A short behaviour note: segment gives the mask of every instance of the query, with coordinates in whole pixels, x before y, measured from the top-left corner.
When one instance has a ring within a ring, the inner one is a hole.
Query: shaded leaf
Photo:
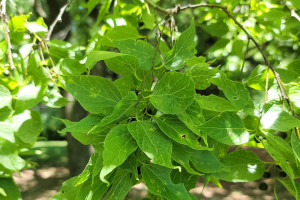
[[[164,136],[164,135],[154,123],[150,121],[137,121],[133,122],[128,125],[128,129],[133,137],[136,141],[140,149],[152,160],[153,160],[153,163],[168,167],[174,167],[171,163],[171,159],[172,145],[170,140]]]
[[[183,68],[187,59],[191,58],[194,56],[195,46],[195,40],[194,42],[195,34],[195,27],[193,19],[192,21],[189,28],[183,32],[180,36],[176,41],[174,46],[168,54],[165,60],[165,64],[164,65],[166,69],[173,70],[177,70]]]
[[[186,200],[190,200],[189,194],[185,188],[183,184],[175,184],[171,181],[170,174],[171,170],[165,167],[153,164],[149,164],[141,167],[141,172],[145,183],[150,192],[156,195],[160,195],[167,199],[168,200],[180,200],[184,199]]]

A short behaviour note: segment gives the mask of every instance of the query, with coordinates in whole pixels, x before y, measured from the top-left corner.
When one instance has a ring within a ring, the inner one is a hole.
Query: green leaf
[[[196,100],[199,104],[202,109],[210,110],[218,112],[232,111],[236,111],[237,110],[230,102],[225,99],[212,94],[208,96],[202,96],[198,95],[196,96]]]
[[[9,118],[13,113],[14,112],[10,106],[6,106],[0,109],[0,121],[3,121]]]
[[[11,127],[10,123],[6,122],[0,122],[0,137],[12,143],[16,142],[15,141],[14,134],[14,130],[12,126]]]
[[[154,107],[163,112],[167,114],[179,114],[186,110],[189,105],[191,105],[194,100],[195,93],[195,89],[193,80],[188,76],[182,73],[176,72],[166,72],[157,84],[153,94],[150,99],[150,101]]]
[[[187,155],[188,155],[190,161],[195,168],[196,169],[201,172],[206,173],[213,173],[223,171],[225,170],[224,166],[220,161],[214,154],[213,152],[205,150],[201,150],[201,151],[188,148],[186,148],[188,153]]]
[[[104,183],[97,177],[93,179],[90,177],[87,181],[82,184],[78,185],[75,185],[78,177],[74,177],[64,182],[59,192],[55,194],[56,195],[51,198],[51,200],[71,200],[69,199],[80,200],[84,199],[93,200],[99,200],[105,193],[109,187],[110,186]]]
[[[192,66],[188,69],[189,71],[187,72],[192,79],[194,80],[196,89],[203,90],[210,86],[210,84],[209,80],[217,74],[218,70],[214,68],[210,68],[208,64],[204,63],[200,63]]]
[[[263,174],[265,170],[265,164],[260,160],[258,156],[251,151],[245,150],[238,150],[240,151],[235,151],[224,156],[221,161],[226,166],[229,171],[221,173],[216,173],[212,175],[223,180],[229,181],[232,182],[247,182],[256,180],[262,177]]]
[[[30,15],[31,14],[27,14],[27,15],[14,16],[9,20],[9,24],[8,22],[10,32],[25,32],[26,30],[25,23]]]
[[[292,3],[295,8],[300,9],[300,2],[296,0],[291,0]],[[299,198],[300,198],[300,197],[299,196]]]
[[[39,33],[39,34],[43,33],[44,37],[46,35],[44,34],[48,32],[48,28],[47,27],[42,25],[35,22],[28,22],[30,23],[26,23],[25,25],[28,30],[33,33]]]
[[[149,164],[141,167],[141,171],[143,179],[146,185],[150,192],[156,195],[160,195],[167,199],[168,200],[191,200],[188,193],[183,184],[174,184],[171,180],[170,176],[171,170],[165,167],[153,164]]]
[[[92,129],[90,128],[92,128],[99,123],[100,123],[103,118],[103,116],[96,115],[94,114],[90,114],[90,115],[86,117],[78,122],[74,122],[64,119],[59,119],[57,120],[61,120],[66,126],[67,127],[58,132],[63,134],[68,132],[72,133],[73,132],[86,133]]]
[[[300,68],[299,67],[300,63],[300,59],[295,59],[297,60],[294,60],[286,66],[288,68],[286,69],[292,70],[296,72],[299,77],[300,75]]]
[[[16,146],[13,144],[7,141],[0,141],[0,171],[2,171],[9,170],[13,172],[21,170],[25,165],[26,164],[24,160],[20,157],[18,156]]]
[[[108,51],[92,51],[87,57],[86,63],[85,64],[86,68],[90,70],[96,65],[98,61],[110,59],[115,58],[121,56],[125,56],[126,54],[117,53]]]
[[[258,90],[265,90],[266,84],[266,82],[268,71],[269,70],[269,76],[268,74],[269,82],[269,86],[273,83],[274,75],[271,71],[266,66],[258,65],[251,73],[248,79],[247,80],[247,85],[252,88]]]
[[[165,64],[164,65],[166,69],[173,70],[177,70],[183,68],[187,59],[191,58],[194,56],[195,46],[195,40],[194,42],[195,34],[195,27],[193,19],[192,21],[189,28],[183,32],[175,43],[174,47],[171,50],[165,60]]]
[[[244,125],[242,121],[238,115],[232,112],[224,112],[208,121],[199,127],[198,128],[203,131],[207,133],[208,135],[209,136],[218,141],[225,144],[232,145],[238,145],[246,143],[249,141],[249,134],[245,129]]]
[[[113,181],[112,182],[112,186],[109,190],[107,194],[104,199],[105,200],[123,200],[129,191],[132,185],[132,182],[130,178],[130,173],[126,173],[125,171],[119,169],[114,177]]]
[[[287,160],[284,156],[286,155],[283,152],[269,142],[263,142],[263,144],[265,149],[278,164],[279,162],[279,165],[287,174],[291,179],[294,179],[295,176],[292,168],[289,162],[287,162]]]
[[[81,64],[78,60],[66,58],[64,59],[63,59],[59,68],[60,72],[57,73],[62,74],[66,74],[66,75],[70,74],[75,75],[79,75],[85,72],[86,70],[86,68],[84,64]],[[66,72],[68,73],[63,73]]]
[[[298,84],[297,86],[293,86],[289,88],[289,93],[288,91],[289,97],[294,106],[298,109],[300,109],[300,87]]]
[[[298,160],[300,163],[300,142],[298,138],[296,133],[294,132],[292,132],[291,137],[291,143],[293,151],[295,156]]]
[[[94,129],[90,130],[92,131],[96,129],[104,128],[111,124],[116,123],[128,118],[132,112],[138,100],[136,94],[132,91],[128,93],[128,95],[123,98],[115,107],[112,113],[109,115],[103,118],[99,124],[92,128]]]
[[[203,115],[202,114],[202,110],[198,103],[199,102],[194,101],[185,111],[179,114],[177,114],[178,118],[191,130],[196,134],[199,136],[201,136],[206,142],[206,134],[200,133],[200,130],[197,129],[197,127],[205,122],[205,119]]]
[[[50,73],[44,68],[40,65],[41,60],[38,53],[35,50],[34,52],[30,54],[29,61],[28,70],[28,74],[31,75],[36,86],[41,85],[45,82],[49,82],[48,81],[50,78]]]
[[[203,149],[206,147],[202,147],[199,143],[193,132],[184,125],[184,123],[179,120],[176,116],[170,115],[165,115],[158,117],[154,118],[155,122],[157,123],[159,127],[168,137],[177,142],[181,144],[183,144],[195,149]]]
[[[130,90],[135,88],[135,84],[133,76],[129,75],[128,76],[124,76],[118,79],[113,82],[118,89],[120,90],[122,97],[124,97],[128,94]]]
[[[282,179],[276,179],[278,180],[282,183],[287,190],[294,196],[297,200],[300,199],[300,183],[298,182],[291,181],[289,177],[286,177]]]
[[[6,106],[11,106],[12,98],[10,91],[5,86],[1,85],[0,86],[0,100],[1,98],[0,104],[0,108],[2,108]]]
[[[116,26],[111,30],[107,32],[104,36],[101,41],[101,44],[109,46],[115,47],[114,41],[123,40],[129,40],[127,39],[135,40],[139,38],[139,33],[136,28],[129,26]]]
[[[127,124],[122,124],[113,128],[110,132],[106,137],[104,142],[103,163],[103,167],[100,174],[100,179],[104,182],[108,182],[105,180],[105,176],[111,172],[125,161],[129,155],[137,149],[137,146],[134,140],[130,134],[127,128]]]
[[[106,115],[111,113],[116,105],[121,99],[121,94],[117,87],[109,80],[102,77],[97,76],[73,75],[64,76],[65,86],[67,91],[71,93],[79,102],[83,108],[92,113],[98,114],[101,113]]]
[[[281,81],[285,83],[289,83],[295,81],[295,80],[299,75],[293,70],[291,70],[283,68],[276,68],[276,71],[280,76]]]
[[[171,175],[171,180],[176,184],[184,183],[185,187],[187,190],[188,191],[196,187],[197,179],[198,181],[198,176],[189,174],[186,170],[182,169],[181,169],[180,173],[179,170],[172,170]]]
[[[101,159],[101,164],[102,162],[102,157],[100,153],[93,153],[90,158],[89,161],[86,166],[84,170],[81,174],[77,176],[77,179],[74,184],[75,187],[85,182],[91,177],[95,178],[94,177],[99,174],[98,173],[96,174],[92,173],[94,172],[94,167],[97,168],[98,166],[96,164],[98,159]]]
[[[16,98],[15,107],[15,113],[20,113],[27,109],[29,109],[35,106],[40,102],[43,100],[43,96],[45,92],[46,87],[40,86],[36,86],[32,84],[30,84],[22,87],[17,94]]]
[[[109,59],[105,60],[105,63],[109,69],[118,74],[125,75],[135,74],[136,72],[139,68],[139,61],[135,56],[127,55],[122,55],[124,56],[119,56]]]
[[[109,126],[102,130],[98,131],[97,130],[90,132],[91,129],[98,124],[99,124],[103,117],[92,114],[77,122],[72,122],[68,120],[63,119],[59,119],[67,126],[62,130],[58,132],[63,133],[65,133],[70,132],[74,138],[83,144],[86,145],[92,144],[96,151],[100,151],[100,147],[102,150],[102,143],[103,143],[108,131],[109,131],[111,127]]]
[[[143,27],[151,30],[153,29],[156,23],[155,22],[155,14],[152,8],[147,8],[146,10],[146,8],[142,10],[142,21],[144,22],[144,26]]]
[[[243,50],[244,46],[244,42],[243,40],[239,40],[237,39],[233,41],[231,53],[232,55],[236,55],[237,56],[241,59],[243,59],[244,55]]]
[[[138,41],[132,40],[118,40],[120,41],[115,41],[114,43],[120,51],[122,53],[131,55],[137,57],[139,60],[140,65],[140,69],[145,70],[150,70],[152,66],[153,67],[160,63],[160,58],[159,54],[152,45],[146,42],[139,40]]]
[[[189,155],[188,148],[182,145],[176,144],[178,143],[173,143],[172,154],[172,159],[181,165],[186,169],[188,173],[195,175],[202,175],[201,173],[194,170],[190,165],[190,160]]]
[[[153,163],[172,168],[173,166],[171,163],[171,159],[172,145],[170,140],[164,136],[164,135],[154,123],[150,121],[137,121],[133,122],[128,125],[128,129],[133,137],[136,141],[140,149],[152,160],[153,160]]]
[[[252,114],[254,110],[254,106],[253,101],[250,96],[249,92],[244,86],[242,83],[230,80],[226,76],[223,72],[221,72],[219,77],[218,77],[211,79],[212,83],[218,86],[223,89],[223,91],[226,97],[232,104],[232,105],[238,109],[242,110],[246,113],[248,114]]]
[[[284,111],[278,106],[274,105],[265,113],[261,119],[261,123],[262,128],[267,129],[271,129],[285,132],[295,127],[300,127],[300,120],[299,120],[295,118],[285,111]]]
[[[134,154],[129,155],[129,156],[126,160],[120,167],[120,169],[121,169],[132,174],[135,178],[137,180],[139,180],[138,173],[138,165],[136,153]]]
[[[295,163],[296,161],[293,152],[292,148],[289,143],[282,138],[278,136],[274,136],[274,135],[270,133],[271,134],[267,134],[267,137],[266,137],[268,145],[273,148],[277,150],[277,152],[281,154],[284,158],[290,162],[291,162]]]
[[[20,200],[21,198],[21,194],[19,190],[17,185],[14,182],[12,178],[7,178],[1,177],[0,180],[0,184],[1,188],[5,191],[6,196],[0,195],[1,200]]]
[[[20,114],[13,116],[12,121],[12,125],[15,131],[15,135],[23,142],[29,144],[33,146],[42,130],[42,125],[40,113],[38,111],[32,110],[30,111],[28,110]]]

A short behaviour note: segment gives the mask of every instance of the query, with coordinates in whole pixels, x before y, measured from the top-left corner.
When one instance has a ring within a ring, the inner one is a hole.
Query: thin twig
[[[71,4],[73,0],[69,0],[64,6],[60,8],[60,11],[56,18],[51,25],[50,24],[49,30],[44,39],[45,41],[49,41],[52,33],[57,23],[62,21],[62,16],[64,13],[67,7]]]
[[[4,22],[5,30],[5,37],[7,42],[8,48],[8,57],[10,68],[11,71],[15,70],[15,67],[13,62],[12,53],[12,47],[10,39],[8,22],[9,20],[7,19],[9,19],[6,13],[6,0],[2,0],[1,3],[1,17],[3,24]]]
[[[249,47],[250,39],[248,39],[245,52],[244,54],[244,58],[243,63],[241,69],[241,73],[240,78],[242,81],[242,77],[245,64],[246,60],[246,57],[248,53],[249,49]]]
[[[287,101],[288,104],[293,115],[296,117],[296,115],[293,109],[292,104],[288,96],[287,95],[285,90],[280,79],[279,75],[271,65],[266,54],[264,53],[262,48],[260,45],[244,27],[242,24],[237,21],[237,20],[231,13],[227,8],[228,7],[220,5],[214,4],[208,4],[204,3],[198,4],[189,4],[185,6],[177,5],[174,8],[170,9],[164,9],[159,7],[148,0],[144,0],[150,6],[159,11],[170,15],[171,16],[179,12],[180,11],[185,10],[191,8],[198,8],[202,7],[209,8],[217,8],[222,10],[228,17],[232,19],[237,26],[247,35],[248,39],[252,41],[261,54],[267,67],[272,71],[274,75],[280,90],[282,98]]]

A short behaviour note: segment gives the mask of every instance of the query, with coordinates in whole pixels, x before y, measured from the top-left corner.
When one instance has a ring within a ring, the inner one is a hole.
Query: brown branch
[[[58,14],[56,18],[51,25],[50,24],[49,30],[45,37],[44,38],[45,41],[49,41],[52,33],[57,23],[62,21],[62,16],[64,13],[67,7],[69,7],[69,6],[72,2],[74,0],[69,0],[64,6],[60,8],[60,12]]]
[[[293,115],[296,117],[296,115],[294,111],[290,100],[286,93],[286,92],[283,86],[279,75],[271,65],[266,54],[264,53],[262,48],[258,42],[254,39],[244,27],[242,24],[237,21],[237,20],[231,13],[227,8],[228,7],[220,5],[214,4],[207,4],[203,3],[199,4],[189,4],[185,6],[177,5],[174,8],[170,9],[164,9],[159,7],[148,0],[144,0],[150,6],[159,11],[164,13],[168,13],[169,15],[173,15],[183,10],[185,10],[191,8],[197,8],[201,7],[212,8],[217,8],[222,10],[228,17],[232,19],[237,26],[247,35],[248,39],[252,41],[261,54],[267,67],[272,71],[274,75],[280,90],[282,98],[287,101],[288,104]]]
[[[15,67],[13,62],[12,53],[12,47],[10,39],[8,22],[9,20],[7,19],[9,19],[6,13],[6,0],[2,0],[1,3],[1,17],[3,24],[4,22],[5,30],[5,38],[7,42],[8,48],[8,57],[10,68],[11,71],[15,70]]]

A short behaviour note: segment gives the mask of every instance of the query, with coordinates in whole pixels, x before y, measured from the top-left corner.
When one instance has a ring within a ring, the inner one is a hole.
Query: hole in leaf
[[[237,96],[233,96],[232,99],[235,100],[239,100],[239,97]]]

